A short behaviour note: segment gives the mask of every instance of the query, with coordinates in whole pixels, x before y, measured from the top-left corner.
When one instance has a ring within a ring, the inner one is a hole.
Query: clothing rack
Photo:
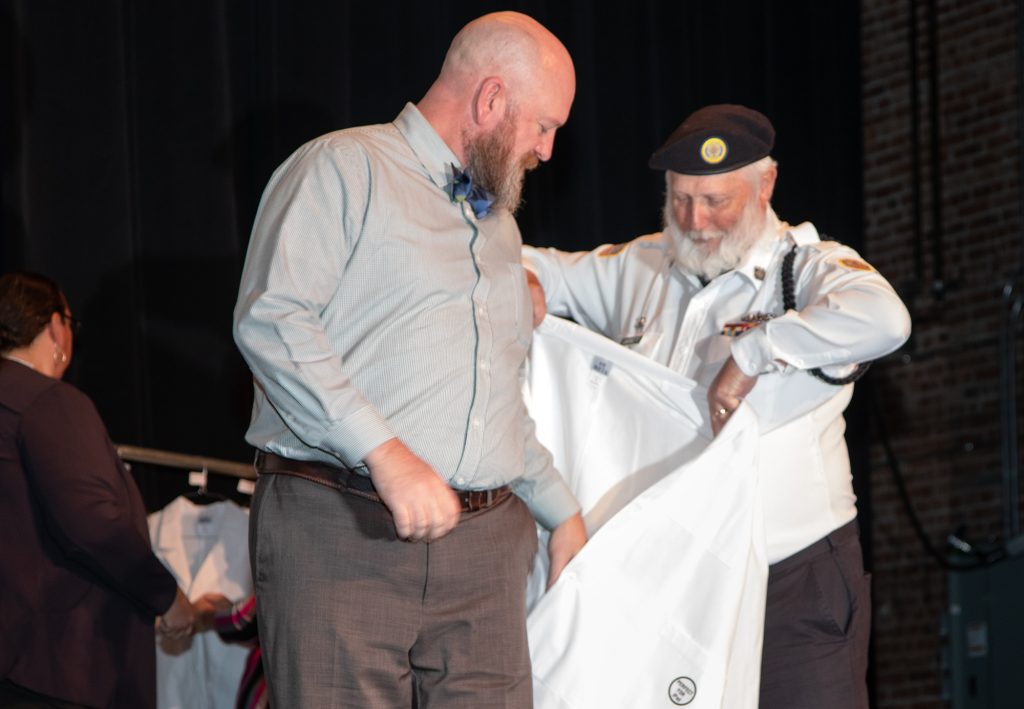
[[[126,445],[115,444],[116,451],[122,460],[134,462],[154,464],[169,467],[220,474],[250,480],[256,480],[257,476],[252,465],[226,460]]]

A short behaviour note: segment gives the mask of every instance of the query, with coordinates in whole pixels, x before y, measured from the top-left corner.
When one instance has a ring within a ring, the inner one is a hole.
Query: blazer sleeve
[[[154,615],[165,613],[174,599],[178,583],[153,553],[145,524],[145,511],[135,483],[116,455],[104,425],[90,399],[72,386],[63,384],[46,390],[21,414],[20,445],[26,473],[43,515],[42,523],[46,532],[68,560],[87,569],[102,583]]]

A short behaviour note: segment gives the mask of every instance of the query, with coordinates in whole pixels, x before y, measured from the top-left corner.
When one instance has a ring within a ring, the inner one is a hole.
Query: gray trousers
[[[464,514],[452,533],[433,543],[410,543],[397,539],[390,515],[382,504],[287,475],[261,475],[251,508],[250,551],[257,598],[258,620],[271,706],[310,709],[350,707],[409,708],[415,700],[419,708],[532,708],[532,686],[525,623],[525,584],[538,543],[533,518],[515,495],[486,511]]]
[[[854,520],[801,551],[769,567],[764,641],[761,674],[759,709],[868,709],[866,670],[871,620],[870,577],[864,571],[857,524]]]

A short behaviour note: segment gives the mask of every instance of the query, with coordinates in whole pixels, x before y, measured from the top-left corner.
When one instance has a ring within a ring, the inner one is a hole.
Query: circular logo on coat
[[[672,681],[669,687],[668,692],[669,697],[673,704],[680,706],[684,706],[690,704],[694,699],[696,692],[696,686],[693,680],[687,677],[678,677]]]
[[[713,137],[704,141],[700,149],[700,153],[703,160],[707,163],[713,165],[720,163],[724,160],[728,152],[727,144],[721,138]]]

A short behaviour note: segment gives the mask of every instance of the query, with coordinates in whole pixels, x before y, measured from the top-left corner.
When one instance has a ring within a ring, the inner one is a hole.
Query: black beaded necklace
[[[794,243],[792,248],[784,258],[781,276],[784,311],[796,310],[794,264],[797,247]],[[854,382],[860,379],[870,368],[871,362],[859,363],[856,369],[849,375],[842,377],[833,377],[826,374],[819,368],[814,368],[807,371],[815,377],[829,384],[840,386]]]

